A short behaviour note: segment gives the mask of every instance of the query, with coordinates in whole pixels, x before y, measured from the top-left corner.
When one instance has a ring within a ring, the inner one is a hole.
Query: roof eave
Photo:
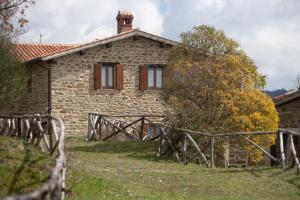
[[[297,99],[300,98],[300,93],[296,94],[297,95],[281,100],[276,101],[278,102],[274,102],[276,107],[279,106],[280,106],[284,104],[288,103]]]
[[[78,47],[72,49],[57,53],[47,56],[41,58],[42,61],[45,61],[68,55],[81,51],[100,45],[105,44],[116,41],[124,39],[131,37],[135,35],[140,36],[157,41],[162,42],[169,45],[174,46],[178,45],[178,42],[167,39],[157,36],[141,31],[137,30],[130,32],[123,35],[119,35],[116,37],[109,38],[98,41],[100,42],[95,42]]]

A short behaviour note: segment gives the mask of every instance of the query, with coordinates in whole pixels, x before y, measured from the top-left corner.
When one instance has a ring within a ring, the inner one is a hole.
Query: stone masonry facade
[[[27,66],[29,76],[31,76],[31,86],[27,88],[27,90],[22,100],[22,105],[21,103],[20,111],[21,113],[32,114],[40,113],[41,114],[45,114],[47,113],[48,105],[48,73],[47,64],[43,63],[39,63],[35,64],[31,64]]]
[[[56,63],[50,64],[51,72],[51,92],[52,114],[62,117],[65,123],[66,129],[66,133],[72,135],[85,135],[87,131],[88,112],[95,112],[118,115],[121,114],[147,114],[162,115],[166,113],[167,106],[163,99],[162,90],[149,90],[143,91],[139,90],[139,66],[147,64],[161,64],[163,65],[167,63],[167,59],[171,46],[166,46],[162,47],[159,42],[142,37],[136,39],[130,38],[120,40],[112,42],[110,46],[104,45],[100,45],[89,49],[82,55],[75,53],[55,59]],[[94,64],[98,62],[110,62],[123,64],[124,70],[123,90],[107,89],[94,90]]]
[[[279,127],[288,128],[300,128],[300,98],[299,98],[295,100],[281,105],[276,107],[280,117],[280,123]]]
[[[298,98],[294,100],[280,105],[275,108],[277,109],[279,116],[280,120],[279,127],[284,128],[292,128],[290,129],[299,128],[300,130],[300,98]],[[300,137],[294,137],[294,141],[296,146],[296,151],[299,152],[300,152]]]

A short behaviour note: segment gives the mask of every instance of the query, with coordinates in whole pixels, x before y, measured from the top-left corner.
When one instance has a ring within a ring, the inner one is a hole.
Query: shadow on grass
[[[19,191],[19,189],[16,189],[16,187],[18,180],[20,177],[20,175],[23,171],[27,162],[30,160],[30,151],[24,141],[23,140],[24,152],[25,150],[24,154],[24,158],[21,164],[18,168],[16,172],[15,172],[12,180],[9,187],[7,195],[8,195],[14,192]]]
[[[24,152],[24,156],[22,161],[18,168],[17,167],[9,184],[9,187],[7,191],[7,195],[17,194],[21,194],[26,190],[30,189],[34,186],[38,185],[48,179],[48,177],[45,177],[47,178],[41,180],[39,176],[35,176],[36,172],[35,169],[31,169],[33,165],[37,163],[42,162],[47,158],[43,156],[33,159],[33,156],[31,150],[28,145],[24,140],[23,142]],[[24,175],[25,173],[27,177],[26,179],[30,177],[30,182],[27,180],[24,181],[25,176]]]

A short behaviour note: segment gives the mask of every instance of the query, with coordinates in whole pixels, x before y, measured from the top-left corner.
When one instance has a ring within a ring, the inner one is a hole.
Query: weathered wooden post
[[[198,145],[197,144],[191,136],[190,134],[186,133],[187,137],[191,143],[194,147],[195,149],[198,153],[203,159],[207,167],[209,167],[209,164],[205,156]]]
[[[223,152],[224,160],[224,167],[226,168],[230,166],[230,138],[229,136],[225,136],[224,139],[223,144],[223,148],[224,154]]]
[[[144,126],[145,116],[142,116],[141,121],[141,128],[139,134],[139,139],[142,140],[143,140],[143,136]]]
[[[279,143],[280,157],[281,165],[284,169],[286,165],[285,164],[286,161],[284,151],[283,139],[283,135],[282,131],[279,131],[278,135],[279,137],[278,136]]]
[[[98,129],[99,140],[101,140],[102,134],[102,115],[99,115],[99,120],[98,118],[99,124],[99,131]]]
[[[48,125],[49,129],[48,128],[49,140],[50,147],[50,151],[51,153],[54,146],[53,139],[53,132],[52,128],[56,128],[54,127],[52,127],[51,124],[51,119],[52,119],[50,115],[48,118],[48,123],[47,121]]]
[[[89,141],[91,136],[91,124],[90,120],[91,116],[90,115],[92,114],[88,113],[88,131],[86,141]]]
[[[187,137],[185,133],[184,132],[183,141],[183,159],[182,159],[185,165],[186,163],[187,165]]]
[[[214,136],[211,136],[211,140],[210,151],[210,160],[211,168],[214,168],[215,167],[214,158],[214,146],[215,140]]]
[[[289,139],[291,143],[291,147],[293,156],[294,156],[295,164],[297,168],[297,173],[300,174],[300,166],[299,159],[298,159],[296,151],[295,146],[293,139],[293,134],[289,133],[288,136]]]

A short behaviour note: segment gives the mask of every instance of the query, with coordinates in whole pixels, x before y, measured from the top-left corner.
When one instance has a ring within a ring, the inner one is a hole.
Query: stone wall
[[[160,47],[159,42],[144,38],[139,38],[136,41],[132,38],[122,40],[113,42],[111,46],[102,45],[87,50],[85,54],[81,55],[76,53],[56,59],[57,64],[51,64],[51,83],[52,91],[51,95],[52,103],[52,113],[61,117],[64,119],[67,134],[85,135],[87,131],[87,120],[89,112],[98,112],[106,114],[154,114],[161,115],[165,114],[167,107],[162,98],[161,90],[147,90],[143,92],[139,90],[139,66],[145,64],[166,64],[169,51],[171,47]],[[124,82],[122,90],[108,89],[103,89],[96,91],[94,88],[94,64],[98,62],[118,62],[124,66]]]
[[[21,107],[20,108],[20,112],[22,113],[33,114],[38,113],[45,114],[47,113],[48,103],[48,72],[47,65],[42,63],[37,63],[39,64],[35,64],[27,66],[28,71],[32,71],[28,75],[31,76],[31,88],[27,88],[27,90],[22,101]]]
[[[281,105],[276,107],[279,114],[280,119],[280,123],[279,127],[286,128],[300,128],[300,98],[299,98],[295,100]]]
[[[281,105],[276,107],[277,110],[279,115],[280,120],[279,127],[282,128],[300,128],[300,98],[299,98],[295,100]],[[294,141],[296,146],[296,151],[299,152],[300,152],[300,137],[294,137]],[[286,139],[286,138],[287,137],[283,138]]]

